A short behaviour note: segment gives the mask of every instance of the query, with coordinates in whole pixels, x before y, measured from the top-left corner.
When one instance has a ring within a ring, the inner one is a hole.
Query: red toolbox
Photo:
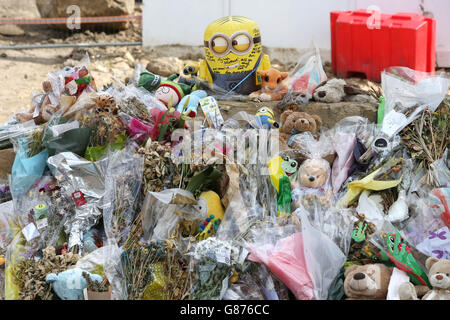
[[[434,73],[435,69],[436,55],[436,21],[432,18],[424,17],[414,13],[399,13],[392,15],[377,13],[366,10],[359,10],[355,11],[331,11],[331,28],[332,68],[334,73],[341,78],[356,76],[361,76],[374,81],[380,81],[382,71],[388,67],[397,66],[405,66],[415,70]]]

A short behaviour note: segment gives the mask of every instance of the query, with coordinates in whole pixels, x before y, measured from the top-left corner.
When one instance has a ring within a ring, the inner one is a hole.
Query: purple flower
[[[438,259],[442,259],[442,258],[446,259],[450,256],[450,252],[449,252],[445,249],[441,250],[433,250],[432,253],[435,254]]]
[[[445,237],[446,231],[443,231],[437,234],[437,233],[430,231],[429,230],[430,237],[427,239],[431,239],[430,240],[435,238],[439,238],[441,240],[446,240],[447,238]]]
[[[420,243],[426,236],[426,230],[421,226],[423,225],[419,225],[415,226],[410,226],[411,232],[408,233],[408,237],[411,239],[411,242],[416,243]]]

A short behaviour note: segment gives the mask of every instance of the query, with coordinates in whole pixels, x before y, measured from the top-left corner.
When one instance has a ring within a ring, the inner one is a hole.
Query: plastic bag
[[[293,93],[299,96],[300,100],[299,102],[306,102],[311,99],[315,89],[322,83],[328,79],[323,68],[319,49],[314,43],[301,57],[293,71],[291,72],[289,84],[289,90],[291,94]]]
[[[404,160],[402,156],[404,153],[396,153],[387,161],[370,174],[359,180],[350,182],[347,186],[347,190],[344,196],[340,198],[337,204],[338,208],[346,207],[357,199],[364,190],[371,190],[378,191],[397,187],[402,181],[402,176],[405,170],[402,166]]]
[[[441,218],[439,211],[432,207],[432,202],[426,198],[418,198],[414,197],[411,201],[410,209],[411,217],[399,225],[399,230],[401,235],[408,243],[426,256],[435,257],[439,259],[450,259],[450,231]]]
[[[382,251],[377,254],[381,261],[387,262],[389,261],[395,264],[396,267],[406,272],[410,278],[411,282],[416,285],[423,285],[431,287],[424,267],[425,265],[426,256],[422,254],[413,248],[409,247],[408,243],[403,238],[398,230],[389,222],[385,221],[381,229],[377,229],[370,239],[370,242]]]
[[[332,199],[331,184],[331,170],[329,162],[323,159],[326,155],[334,154],[334,147],[333,142],[329,135],[325,134],[322,134],[319,140],[316,140],[310,132],[306,132],[290,137],[295,144],[298,151],[307,158],[300,166],[295,181],[293,195],[294,202],[297,202],[306,195],[312,194],[319,197],[324,197],[328,199]]]
[[[120,245],[127,237],[131,224],[135,218],[136,200],[139,195],[141,186],[144,163],[144,159],[143,155],[135,153],[131,146],[123,150],[118,151],[109,155],[109,161],[105,181],[105,191],[103,217],[103,221],[107,237],[116,241]]]
[[[5,300],[19,300],[19,286],[16,281],[15,270],[16,266],[24,259],[26,258],[26,254],[29,248],[27,245],[22,233],[21,234],[20,229],[15,228],[15,232],[12,243],[8,247],[6,255],[5,274]]]
[[[302,206],[295,212],[301,219],[305,258],[308,272],[314,284],[314,295],[317,300],[326,300],[328,296],[330,287],[337,277],[347,258],[350,246],[353,224],[356,219],[352,216],[351,212],[347,210],[337,210],[333,209],[325,210],[321,209],[317,204],[309,212]]]
[[[46,148],[37,154],[31,157],[28,157],[27,154],[28,151],[23,144],[17,153],[12,169],[12,173],[11,190],[14,197],[19,196],[29,190],[33,183],[41,177],[46,167],[46,162],[48,158],[48,152]]]
[[[385,105],[385,113],[380,132],[388,138],[391,138],[402,130],[407,125],[419,117],[419,114],[428,108],[430,112],[434,112],[443,100],[446,94],[450,84],[450,79],[442,75],[434,75],[423,72],[413,70],[406,67],[392,67],[382,72],[382,88],[385,95],[386,104]]]
[[[168,239],[172,234],[177,226],[181,218],[180,214],[174,213],[177,209],[177,205],[190,205],[194,206],[198,203],[192,194],[192,193],[182,189],[167,189],[160,192],[149,192],[146,196],[142,208],[142,218],[143,237],[146,242],[161,240],[163,241]]]
[[[304,252],[304,243],[302,235],[297,226],[292,225],[288,225],[283,227],[268,227],[253,230],[254,237],[252,241],[246,244],[246,248],[250,253],[247,259],[255,262],[264,263],[294,294],[298,300],[309,300],[314,299],[314,290],[313,283],[309,275],[307,270]]]
[[[8,245],[8,240],[10,228],[9,221],[9,216],[14,209],[12,200],[1,204],[0,205],[0,251],[6,250],[6,249]]]
[[[145,120],[149,120],[150,109],[156,108],[162,111],[166,111],[167,107],[152,94],[144,88],[131,85],[126,86],[117,79],[113,78],[119,85],[119,88],[111,87],[106,90],[105,93],[113,96],[122,112],[124,112],[135,118]]]
[[[370,132],[368,120],[365,118],[355,116],[345,118],[338,122],[329,133],[332,138],[335,152],[337,154],[332,166],[331,177],[331,181],[334,194],[338,193],[342,185],[348,177],[349,173],[355,162],[354,150],[357,143],[357,138],[361,140],[366,139]]]
[[[125,113],[120,112],[119,117],[123,123],[125,123],[128,131],[131,138],[135,140],[136,142],[141,143],[145,142],[148,138],[152,136],[154,131],[154,125],[146,123],[143,121],[132,117]]]
[[[205,240],[196,243],[189,254],[191,255],[195,264],[195,268],[196,280],[192,287],[191,299],[196,300],[219,300],[223,298],[229,287],[229,282],[232,274],[232,270],[241,269],[247,256],[248,251],[241,247],[235,245],[230,241],[220,240],[215,237],[210,237]]]
[[[429,198],[432,202],[432,207],[436,209],[440,214],[441,219],[444,223],[446,226],[450,228],[450,212],[449,208],[450,198],[450,188],[436,188],[438,189],[433,189]]]
[[[67,197],[71,197],[75,205],[75,213],[70,217],[65,225],[65,230],[69,237],[69,250],[77,244],[82,251],[82,245],[83,233],[87,231],[98,222],[102,215],[101,209],[103,209],[103,200],[105,192],[105,177],[107,173],[108,162],[108,158],[103,159],[96,162],[91,162],[84,159],[71,152],[64,152],[51,157],[47,161],[50,169],[57,180],[63,194]]]
[[[265,265],[248,261],[243,264],[242,269],[236,282],[230,281],[232,282],[223,297],[223,300],[281,300],[278,294],[277,289],[275,286],[275,281]],[[284,285],[285,290],[287,291],[287,289]]]
[[[88,145],[91,132],[91,128],[75,128],[67,131],[51,139],[46,142],[46,147],[50,156],[63,152],[72,152],[80,156],[84,156],[84,154]]]
[[[9,124],[0,127],[0,141],[2,141],[23,136],[39,128],[39,126],[37,126],[33,120],[21,123]]]
[[[431,173],[434,177],[437,185],[435,186],[440,187],[450,187],[450,171],[448,167],[448,149],[446,149],[442,157],[438,160],[430,164],[431,172]]]

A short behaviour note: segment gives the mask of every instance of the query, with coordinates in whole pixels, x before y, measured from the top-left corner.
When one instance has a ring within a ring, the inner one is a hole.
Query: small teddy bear
[[[268,70],[257,70],[257,74],[261,76],[262,80],[261,89],[257,91],[250,94],[248,99],[258,99],[262,101],[275,101],[282,100],[287,93],[288,89],[287,85],[281,83],[289,76],[289,72],[281,72],[272,68]]]
[[[330,167],[329,162],[324,159],[306,159],[301,165],[298,171],[297,179],[294,183],[293,188],[293,197],[296,209],[299,207],[312,197],[315,197],[323,205],[328,207],[332,204],[333,194],[330,185]]]
[[[345,273],[344,288],[345,295],[347,296],[347,300],[386,300],[391,276],[393,269],[387,267],[383,264],[368,264],[366,265],[352,265],[347,268]]]
[[[321,118],[317,115],[311,115],[307,113],[303,112],[295,112],[291,110],[286,110],[288,111],[283,112],[280,119],[282,124],[280,132],[280,140],[292,148],[293,144],[289,142],[289,138],[293,135],[308,131],[314,134],[319,130],[322,125]]]
[[[326,183],[330,173],[329,163],[325,160],[321,159],[306,159],[302,164],[299,170],[298,176],[301,186],[309,188],[320,188]]]
[[[429,257],[426,261],[425,266],[428,271],[428,279],[433,288],[433,289],[427,292],[422,298],[422,300],[450,300],[450,260],[440,260],[434,257]],[[421,292],[411,282],[407,282],[400,285],[399,292],[400,300],[419,300],[418,298]]]

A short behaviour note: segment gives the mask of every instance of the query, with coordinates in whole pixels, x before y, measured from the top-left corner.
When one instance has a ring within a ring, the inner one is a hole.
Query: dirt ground
[[[66,48],[19,50],[0,50],[0,68],[4,75],[3,84],[0,88],[0,123],[4,123],[15,112],[29,108],[31,102],[32,94],[42,91],[42,82],[46,77],[48,73],[52,73],[61,69],[66,65],[76,65],[88,52],[91,63],[90,68],[99,88],[112,82],[113,76],[123,81],[128,77],[132,77],[136,63],[141,63],[145,66],[149,60],[145,58],[145,54],[140,47],[130,47],[100,47],[80,49]],[[50,26],[27,26],[19,27],[24,30],[24,35],[11,36],[0,33],[0,46],[55,43],[84,43],[107,42],[134,42],[141,41],[141,22],[133,22],[128,30],[113,33],[107,30],[97,32],[85,31],[73,33],[68,30],[56,30]],[[28,18],[40,17],[33,0],[0,0],[0,17]],[[137,4],[136,13],[141,13],[141,4]]]

